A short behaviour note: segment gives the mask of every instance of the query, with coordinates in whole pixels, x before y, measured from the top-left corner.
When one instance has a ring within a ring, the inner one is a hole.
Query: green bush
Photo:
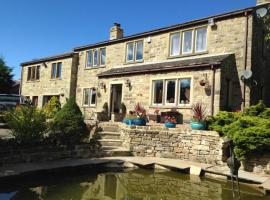
[[[78,143],[85,137],[88,132],[88,130],[83,118],[81,111],[75,101],[75,98],[70,98],[60,111],[56,114],[53,120],[50,124],[50,137],[58,143],[63,144],[74,144]]]
[[[238,158],[242,160],[246,159],[249,155],[257,154],[257,155],[270,150],[270,109],[265,107],[265,105],[261,102],[254,106],[247,108],[244,112],[240,113],[220,112],[217,116],[213,117],[209,120],[209,129],[217,131],[230,138],[233,140],[235,146],[234,150]]]
[[[44,112],[47,118],[53,118],[57,112],[61,109],[61,105],[58,98],[55,96],[53,96],[44,107]]]
[[[14,136],[16,141],[21,144],[32,144],[40,142],[43,138],[46,128],[47,128],[46,123],[46,119],[44,113],[41,111],[32,106],[26,105],[25,106],[21,106],[12,111],[6,112],[4,118],[11,130],[12,135]]]

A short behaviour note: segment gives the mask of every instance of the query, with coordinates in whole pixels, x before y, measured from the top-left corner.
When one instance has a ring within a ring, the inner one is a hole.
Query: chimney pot
[[[270,0],[257,0],[257,5],[266,4],[266,3],[270,3]]]

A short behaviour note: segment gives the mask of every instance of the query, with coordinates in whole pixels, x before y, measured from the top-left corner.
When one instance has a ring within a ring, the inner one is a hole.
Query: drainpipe
[[[215,65],[211,65],[212,73],[212,80],[211,95],[211,116],[215,115],[214,114],[214,107],[215,101],[214,103],[215,99],[215,78],[216,70],[214,66]]]
[[[20,77],[21,77],[19,91],[19,95],[21,96],[22,89],[23,75],[23,66],[21,66],[21,73]]]
[[[249,16],[247,12],[245,12],[245,28],[244,49],[243,61],[244,65],[244,70],[248,69],[247,68],[247,57],[248,41],[248,31],[249,33],[248,26],[249,26],[248,19]],[[243,100],[242,111],[245,108],[246,104],[246,84],[247,83],[243,82]]]

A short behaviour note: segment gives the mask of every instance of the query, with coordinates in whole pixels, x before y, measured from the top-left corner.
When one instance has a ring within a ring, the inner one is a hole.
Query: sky
[[[108,40],[110,27],[116,22],[120,23],[124,31],[125,36],[172,25],[196,19],[252,6],[256,5],[256,0],[138,0],[134,1],[126,0],[106,0],[108,1],[92,0],[0,0],[0,56],[4,58],[8,66],[13,68],[14,79],[20,79],[20,63],[34,59],[45,57],[70,51],[75,47],[98,42]]]

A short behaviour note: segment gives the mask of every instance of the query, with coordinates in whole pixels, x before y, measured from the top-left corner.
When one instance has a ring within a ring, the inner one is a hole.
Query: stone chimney
[[[110,40],[119,39],[123,37],[123,32],[124,32],[119,23],[114,23],[114,25],[110,30]]]
[[[257,5],[268,3],[270,3],[270,0],[257,0]]]

